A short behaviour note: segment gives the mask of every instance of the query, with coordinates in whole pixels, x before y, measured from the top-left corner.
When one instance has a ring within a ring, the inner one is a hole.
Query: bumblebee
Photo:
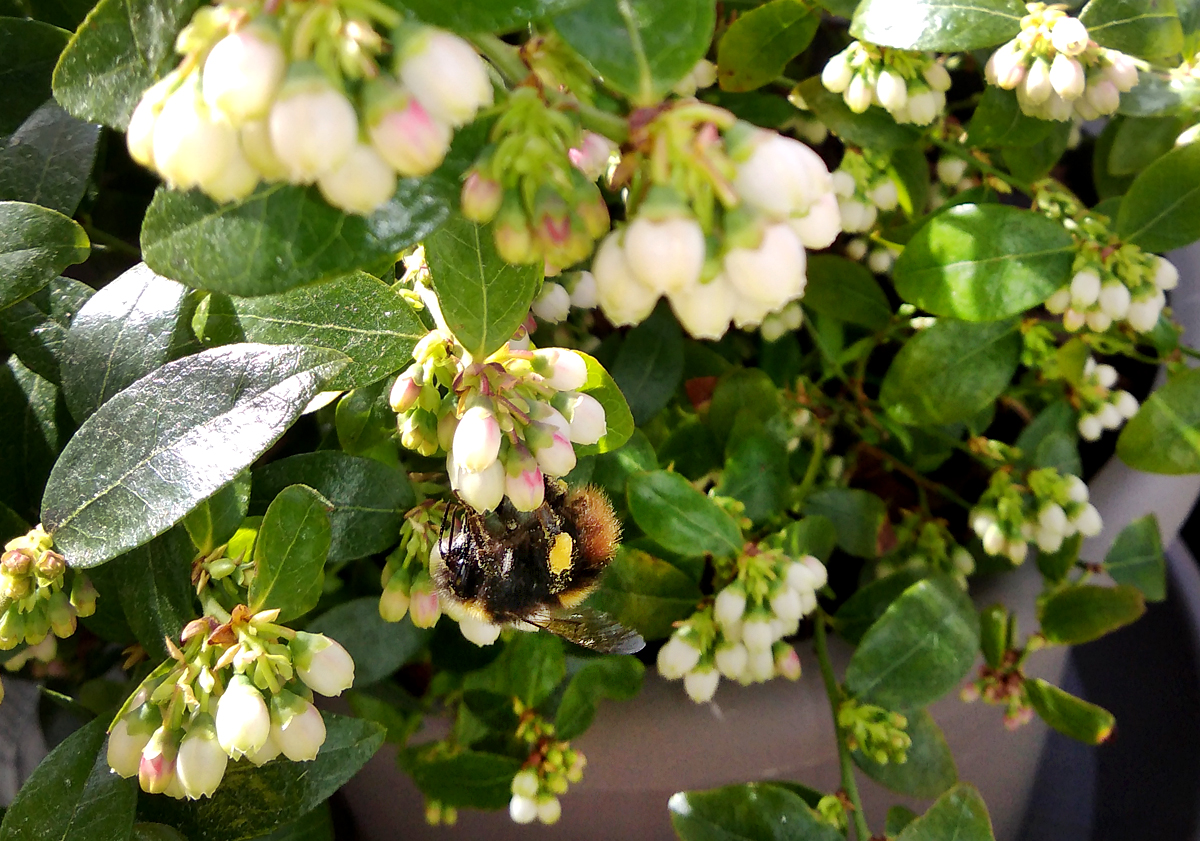
[[[593,487],[569,490],[564,483],[546,478],[544,503],[532,512],[520,512],[505,498],[495,512],[483,515],[466,505],[453,506],[430,558],[430,573],[441,597],[459,605],[466,613],[495,624],[520,627],[531,625],[542,628],[588,648],[609,653],[633,653],[645,646],[642,638],[603,613],[580,605],[598,586],[600,575],[614,558],[620,537],[620,526],[605,495]]]

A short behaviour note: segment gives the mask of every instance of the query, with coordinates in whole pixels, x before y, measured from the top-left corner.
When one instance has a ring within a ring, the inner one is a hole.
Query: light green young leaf
[[[292,485],[280,492],[267,509],[262,521],[254,548],[255,575],[249,591],[248,604],[252,611],[274,608],[280,609],[279,621],[286,622],[311,610],[320,598],[324,577],[323,572],[329,549],[331,532],[328,512],[333,505],[313,489],[303,485]]]
[[[717,60],[717,78],[722,89],[728,91],[750,91],[778,78],[788,63],[806,48],[815,34],[820,20],[819,14],[802,0],[771,0],[765,4],[739,15],[724,33],[718,45]]]

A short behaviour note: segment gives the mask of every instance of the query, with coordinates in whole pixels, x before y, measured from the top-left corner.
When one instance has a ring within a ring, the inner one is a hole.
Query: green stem
[[[825,433],[824,429],[819,429],[817,438],[813,442],[813,454],[810,459],[801,482],[796,488],[793,505],[796,510],[800,509],[816,482],[820,466],[823,460],[824,452],[824,439]]]
[[[521,58],[519,49],[505,42],[497,36],[489,34],[470,35],[468,40],[499,70],[509,84],[515,85],[524,81],[530,74],[530,70]]]
[[[943,150],[963,160],[980,171],[993,176],[1001,180],[1025,194],[1032,197],[1034,193],[1032,185],[980,160],[958,144],[947,142],[934,137],[931,142]]]
[[[853,807],[852,816],[858,841],[869,841],[871,834],[863,811],[862,802],[857,787],[851,757],[837,720],[840,703],[839,690],[828,653],[825,624],[827,617],[823,610],[818,609],[815,624],[815,643],[818,660],[830,707],[839,759],[842,787]]]
[[[840,363],[832,354],[825,344],[818,331],[813,324],[810,318],[805,317],[803,322],[804,326],[821,355],[834,369],[839,378],[845,382],[849,380],[844,369]]]
[[[90,240],[105,247],[140,259],[142,254],[139,249],[111,234],[96,228],[89,224],[84,224],[83,227]]]
[[[580,114],[580,121],[584,128],[605,136],[618,144],[623,143],[629,138],[629,126],[628,121],[625,117],[605,111],[588,104],[578,102],[574,104]]]
[[[1179,348],[1184,355],[1194,358],[1200,358],[1200,349],[1190,347],[1186,345],[1180,345]]]
[[[200,596],[200,598],[205,615],[213,616],[223,623],[228,623],[231,619],[231,614],[217,601],[215,597],[207,588]]]

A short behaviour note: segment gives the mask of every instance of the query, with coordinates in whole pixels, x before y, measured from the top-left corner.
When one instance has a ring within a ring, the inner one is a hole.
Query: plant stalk
[[[823,610],[818,609],[815,624],[815,646],[821,673],[831,710],[840,765],[842,788],[850,800],[857,841],[869,841],[872,836],[865,817],[853,770],[853,763],[838,723],[839,691],[828,652],[825,623],[827,618]]]

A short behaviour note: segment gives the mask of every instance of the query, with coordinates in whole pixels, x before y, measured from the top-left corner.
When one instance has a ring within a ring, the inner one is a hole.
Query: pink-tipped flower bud
[[[329,697],[337,696],[353,685],[355,667],[352,657],[340,643],[324,635],[298,632],[290,645],[297,676],[316,693]]]
[[[236,759],[246,754],[256,752],[263,747],[270,733],[270,719],[266,704],[262,696],[245,675],[236,675],[218,700],[215,721],[216,734],[221,748],[232,758]]]
[[[210,51],[204,63],[202,78],[203,97],[208,106],[236,126],[246,121],[261,118],[267,114],[283,80],[287,60],[278,38],[269,27],[251,24],[222,38]]]
[[[150,738],[142,752],[138,770],[139,785],[144,792],[157,794],[165,792],[175,777],[178,746],[177,736],[164,725],[156,730]]]
[[[517,264],[537,263],[543,259],[540,249],[535,241],[534,233],[525,214],[520,201],[515,194],[505,196],[493,227],[493,239],[499,256],[506,262]]]
[[[379,605],[379,613],[386,622],[398,622],[404,617],[408,610],[410,601],[406,583],[401,580],[401,576],[395,574],[388,582],[380,598]]]
[[[519,511],[534,511],[544,503],[545,480],[533,456],[523,450],[510,456],[505,468],[506,472],[505,492],[513,506]]]
[[[480,512],[494,510],[503,499],[505,487],[505,473],[502,465],[497,459],[485,470],[478,472],[467,471],[458,467],[451,452],[447,459],[447,469],[452,487],[464,501]]]
[[[434,27],[425,27],[408,37],[399,51],[397,73],[427,111],[437,119],[456,127],[470,122],[480,108],[490,106],[493,101],[493,89],[483,62],[472,46],[460,37]]]
[[[557,283],[546,281],[538,295],[531,306],[532,311],[541,320],[550,323],[558,323],[564,321],[568,316],[571,304],[571,299],[569,294],[563,286]]]
[[[527,427],[526,440],[543,473],[552,477],[566,476],[576,466],[576,454],[568,437],[544,424],[536,422]]]
[[[699,704],[711,701],[719,683],[720,676],[718,671],[711,666],[706,668],[693,670],[684,675],[684,684],[685,690],[691,700]]]
[[[456,464],[463,470],[477,473],[486,469],[497,459],[501,441],[501,431],[495,415],[489,406],[480,404],[470,406],[460,420],[454,433],[453,450]]]
[[[433,172],[443,161],[450,147],[453,133],[449,125],[431,116],[418,100],[398,84],[379,81],[369,86],[366,119],[368,134],[373,147],[383,160],[399,174],[406,177],[419,177]]]
[[[1051,40],[1054,47],[1057,51],[1071,57],[1078,55],[1086,50],[1089,40],[1088,31],[1084,24],[1076,18],[1065,16],[1056,21],[1051,31]]]
[[[166,100],[154,125],[153,154],[154,166],[169,184],[180,189],[188,189],[219,176],[237,150],[237,135],[233,129],[212,119],[200,98],[194,79],[185,82]]]
[[[439,598],[433,583],[427,575],[423,573],[417,577],[410,593],[411,600],[410,607],[411,620],[414,626],[420,628],[431,628],[437,624],[442,612]]]
[[[985,73],[989,82],[1001,88],[1011,90],[1017,87],[1024,79],[1026,74],[1025,55],[1015,40],[1008,42],[996,50],[989,60],[985,69]]]
[[[703,231],[695,219],[678,216],[655,221],[639,214],[625,231],[624,246],[626,262],[634,277],[646,286],[660,293],[677,292],[694,286],[699,280],[705,257],[706,249]]]
[[[1074,100],[1082,94],[1086,83],[1086,77],[1080,61],[1061,53],[1055,56],[1049,72],[1050,82],[1055,92],[1065,100]]]
[[[320,712],[308,701],[285,690],[273,696],[271,706],[271,738],[279,747],[281,752],[292,762],[310,761],[315,759],[326,738],[326,727]]]
[[[268,122],[271,144],[277,157],[287,169],[289,180],[295,183],[311,183],[341,164],[355,147],[358,135],[358,120],[353,106],[343,93],[338,90],[316,68],[294,65],[291,75],[269,113]]]
[[[802,295],[806,281],[805,273],[806,261],[805,252],[790,227],[784,224],[774,224],[765,229],[760,244],[755,248],[732,248],[726,254],[724,260],[724,274],[735,289],[769,307],[769,311],[778,309],[785,303]]]
[[[605,410],[599,402],[588,394],[569,393],[563,405],[564,415],[568,420],[569,424],[568,436],[573,443],[583,445],[597,444],[607,431]]]
[[[802,669],[800,659],[795,649],[785,643],[776,643],[773,649],[774,660],[776,674],[790,681],[797,681],[801,676]]]
[[[637,324],[646,319],[653,309],[660,294],[658,290],[644,284],[634,276],[628,264],[622,242],[622,234],[614,231],[602,241],[593,260],[592,268],[599,305],[605,316],[616,326]]]
[[[143,752],[157,728],[148,723],[147,718],[139,709],[128,713],[116,722],[108,736],[107,751],[107,762],[114,772],[124,778],[129,778],[138,774]],[[152,721],[161,721],[161,717],[156,713],[148,718]]]
[[[422,391],[422,387],[415,380],[416,367],[407,370],[398,376],[389,394],[389,404],[392,410],[397,413],[406,412],[415,405]]]
[[[219,742],[212,717],[202,714],[191,722],[180,744],[176,764],[176,773],[186,795],[190,799],[209,797],[214,793],[223,778],[229,758]]]
[[[535,351],[534,367],[544,378],[547,385],[558,391],[576,391],[587,382],[587,368],[583,357],[571,350],[559,348],[548,348]]]
[[[462,215],[469,220],[482,225],[491,221],[499,211],[504,195],[503,187],[498,181],[473,169],[468,175],[464,182],[460,198]]]
[[[585,130],[582,134],[580,145],[568,150],[568,156],[572,164],[591,181],[595,181],[607,171],[612,156],[616,153],[618,148],[616,144],[605,136]]]
[[[502,626],[471,616],[467,615],[458,620],[459,629],[465,639],[481,647],[494,644],[498,638],[502,629]]]

